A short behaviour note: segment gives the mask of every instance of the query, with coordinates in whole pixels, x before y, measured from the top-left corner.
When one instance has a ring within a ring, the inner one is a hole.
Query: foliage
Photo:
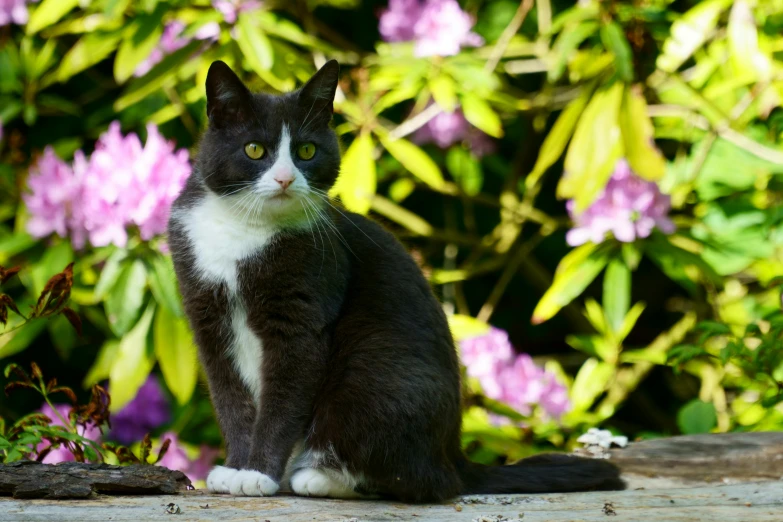
[[[493,327],[507,331],[511,344],[543,369],[535,372],[520,354],[510,354],[496,372],[504,393],[495,393],[468,367],[465,382],[464,444],[473,459],[489,462],[522,456],[543,448],[568,448],[585,429],[601,425],[633,437],[684,432],[783,429],[781,398],[780,288],[776,282],[783,274],[783,107],[783,4],[777,0],[640,0],[631,2],[470,0],[261,2],[192,0],[90,1],[43,0],[28,3],[29,18],[10,14],[0,27],[0,264],[30,267],[3,281],[2,311],[9,325],[0,339],[0,359],[58,361],[58,375],[81,394],[107,380],[112,391],[111,411],[118,412],[136,399],[151,373],[160,374],[174,405],[172,419],[161,426],[194,443],[220,442],[206,395],[200,388],[195,348],[181,305],[162,230],[164,214],[143,214],[146,188],[162,213],[184,177],[186,154],[206,124],[204,82],[209,64],[220,58],[253,87],[286,93],[302,83],[329,57],[342,64],[334,124],[344,149],[341,177],[330,194],[347,208],[384,221],[410,248],[444,304],[457,341],[473,345]],[[527,397],[526,373],[567,388],[569,409],[558,417]],[[0,409],[5,417],[16,418],[38,406],[22,401]],[[85,185],[88,179],[119,190],[122,199]],[[47,276],[71,266],[58,282],[47,285]],[[83,320],[81,337],[67,323]],[[102,202],[79,215],[82,202]],[[33,310],[30,322],[15,311]],[[31,297],[49,291],[42,305]]]

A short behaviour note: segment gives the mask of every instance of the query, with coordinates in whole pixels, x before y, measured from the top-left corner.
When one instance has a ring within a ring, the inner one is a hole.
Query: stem
[[[533,0],[523,0],[520,4],[515,14],[495,44],[484,68],[485,72],[491,72],[495,70],[506,50],[511,40],[523,23],[527,15],[533,6]]]

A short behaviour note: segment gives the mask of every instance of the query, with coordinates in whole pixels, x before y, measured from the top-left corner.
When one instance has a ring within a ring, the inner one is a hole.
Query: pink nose
[[[284,191],[292,184],[294,180],[294,175],[290,171],[286,173],[279,173],[274,176],[274,180],[281,186]]]

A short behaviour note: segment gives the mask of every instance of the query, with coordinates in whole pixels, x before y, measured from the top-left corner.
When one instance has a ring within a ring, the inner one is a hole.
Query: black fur
[[[262,392],[259,410],[225,353],[231,339],[229,293],[224,285],[207,285],[193,274],[194,253],[181,223],[173,218],[170,224],[170,242],[185,306],[209,380],[211,394],[228,450],[227,466],[260,471],[280,482],[296,441],[305,440],[305,446],[329,456],[321,464],[363,475],[360,491],[410,501],[437,501],[463,493],[547,492],[622,488],[617,469],[607,462],[557,455],[532,457],[512,466],[488,467],[467,462],[460,448],[461,407],[458,358],[444,313],[416,264],[394,237],[370,219],[322,204],[323,217],[313,230],[283,229],[263,251],[239,264],[239,294],[248,312],[248,325],[263,341]],[[215,62],[209,72],[207,87],[210,125],[201,143],[195,171],[175,206],[175,212],[195,205],[210,191],[220,195],[230,194],[231,186],[257,177],[258,165],[244,155],[243,144],[254,139],[273,148],[284,122],[292,132],[292,143],[314,142],[318,148],[314,159],[296,163],[312,186],[325,190],[333,184],[339,171],[339,144],[329,125],[337,79],[337,63],[328,62],[302,90],[282,96],[250,93],[223,62]],[[265,160],[271,165],[278,152],[271,150]]]

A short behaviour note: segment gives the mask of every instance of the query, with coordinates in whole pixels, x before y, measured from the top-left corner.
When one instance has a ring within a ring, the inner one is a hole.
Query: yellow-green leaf
[[[439,188],[443,186],[444,182],[443,175],[435,162],[421,149],[409,141],[404,139],[392,139],[378,135],[378,137],[385,149],[409,171],[415,176],[423,182],[435,188]]]
[[[462,110],[467,121],[480,130],[493,137],[499,138],[503,136],[503,130],[500,118],[497,114],[486,101],[474,95],[466,95],[462,97]]]
[[[441,74],[430,80],[428,85],[435,101],[445,112],[453,112],[457,107],[458,102],[454,80],[449,76]]]
[[[572,403],[572,407],[575,412],[584,411],[590,408],[597,397],[606,390],[615,370],[614,366],[608,363],[600,361],[594,358],[589,358],[582,365],[576,376],[570,392],[570,396]]]
[[[453,336],[456,341],[460,341],[469,338],[483,335],[489,331],[490,327],[486,322],[480,320],[467,315],[458,314],[454,314],[448,317],[449,326]]]
[[[64,82],[73,76],[100,62],[114,52],[121,37],[119,32],[108,34],[101,34],[97,33],[87,34],[77,41],[62,59],[59,66],[54,73],[45,77],[45,83],[50,83],[54,81]]]
[[[272,68],[274,60],[274,53],[270,42],[266,34],[253,23],[253,19],[251,13],[243,13],[238,16],[236,40],[245,58],[256,73],[263,75]]]
[[[656,63],[657,67],[666,72],[674,72],[702,46],[716,26],[720,14],[731,4],[731,0],[707,0],[698,3],[671,25],[671,34],[663,44],[663,53],[658,56]]]
[[[751,80],[758,78],[768,80],[771,70],[771,64],[769,58],[760,51],[758,37],[758,32],[750,4],[747,0],[735,0],[731,9],[727,29],[731,64],[737,76]]]
[[[197,354],[193,338],[187,322],[184,318],[175,316],[164,307],[159,307],[155,316],[154,331],[154,350],[167,386],[179,404],[186,404],[191,398],[197,382]]]
[[[119,351],[119,341],[112,339],[105,342],[101,348],[95,361],[86,375],[82,384],[84,388],[90,388],[94,385],[108,378],[109,378],[112,367]]]
[[[563,110],[544,141],[539,152],[538,158],[531,173],[527,176],[525,183],[528,188],[535,186],[545,171],[559,159],[572,135],[579,119],[590,98],[592,91],[586,88],[579,97],[574,100]]]
[[[633,68],[633,57],[631,49],[626,37],[621,28],[616,22],[611,21],[601,26],[600,33],[601,39],[605,47],[614,54],[615,68],[618,75],[623,81],[628,82],[632,81],[634,73]]]
[[[358,136],[351,144],[343,157],[340,175],[336,183],[330,191],[330,195],[339,195],[344,205],[348,210],[362,214],[366,214],[370,209],[377,184],[375,162],[373,158],[373,141],[370,134],[364,133]]]
[[[642,178],[653,181],[659,180],[664,176],[666,169],[665,160],[655,145],[653,139],[654,129],[647,111],[647,105],[641,93],[633,88],[627,88],[625,94],[620,114],[620,122],[625,150],[624,154],[633,171]]]
[[[619,115],[624,89],[623,83],[615,82],[611,87],[597,92],[589,103],[580,119],[568,150],[565,161],[565,172],[558,185],[557,193],[560,198],[574,198],[577,213],[583,211],[595,200],[604,188],[618,160],[623,154],[623,146],[622,135],[619,123]]]
[[[141,318],[133,329],[124,336],[120,342],[118,352],[111,367],[110,375],[110,383],[112,400],[110,409],[113,413],[119,411],[133,399],[151,371],[155,362],[154,354],[149,339],[149,332],[155,310],[155,303],[150,303]]]
[[[151,14],[141,16],[135,20],[129,29],[125,31],[125,36],[119,47],[114,63],[114,74],[116,82],[122,84],[131,77],[141,62],[146,59],[159,43],[163,32],[161,20],[164,10],[160,8]]]
[[[558,267],[552,284],[538,303],[534,311],[532,319],[533,324],[539,324],[551,318],[561,309],[582,293],[586,288],[597,276],[606,265],[609,259],[609,250],[605,248],[597,248],[589,243],[575,249],[562,259],[560,265],[566,265],[564,269]],[[574,262],[577,258],[580,262]]]
[[[146,285],[146,271],[143,262],[138,259],[127,264],[122,268],[115,284],[105,299],[105,307],[108,321],[112,329],[118,336],[122,336],[134,325],[143,304]]]
[[[35,9],[31,15],[26,26],[26,30],[27,34],[34,34],[43,29],[52,25],[62,19],[66,14],[79,5],[79,0],[43,0]],[[26,8],[22,5],[22,9]]]

